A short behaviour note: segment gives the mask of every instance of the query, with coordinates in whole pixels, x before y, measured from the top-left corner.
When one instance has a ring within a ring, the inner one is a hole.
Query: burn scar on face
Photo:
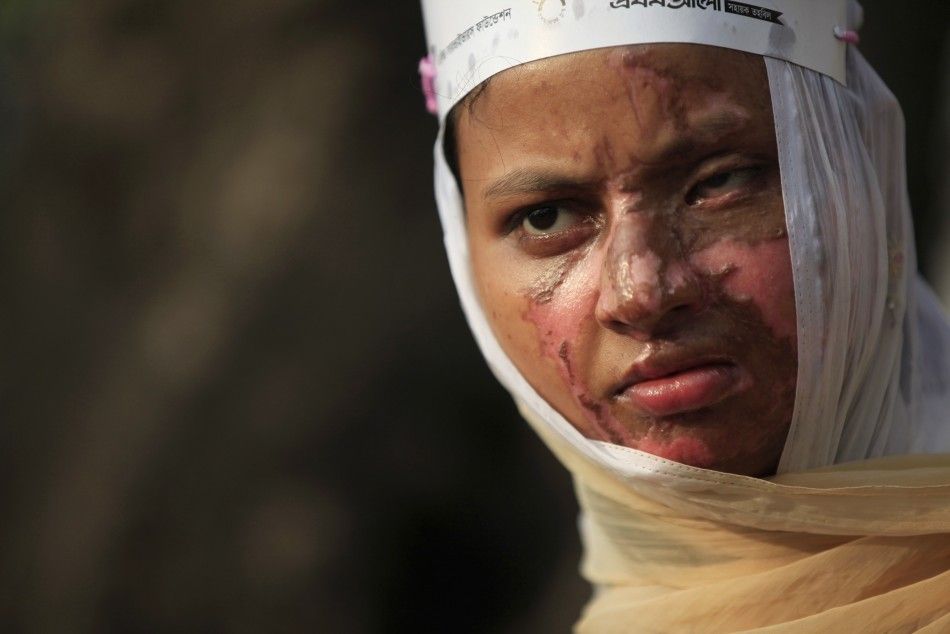
[[[522,291],[534,305],[541,305],[546,304],[552,300],[556,291],[564,281],[568,273],[584,254],[580,252],[572,252],[559,258],[559,262],[541,273],[529,288]]]
[[[585,420],[581,430],[590,438],[623,444],[631,441],[629,433],[622,425],[611,419],[604,404],[599,403],[596,395],[575,372],[575,366],[584,364],[584,360],[575,360],[583,333],[597,327],[593,316],[593,304],[596,300],[596,285],[591,283],[591,276],[595,276],[599,268],[600,257],[592,248],[566,256],[548,273],[543,273],[533,285],[523,291],[529,305],[522,318],[534,325],[538,336],[538,346],[541,356],[556,367],[557,373],[573,399],[580,407]]]
[[[616,235],[611,241],[607,264],[604,268],[604,273],[608,279],[601,297],[601,302],[608,302],[612,305],[626,304],[639,306],[646,310],[653,310],[659,303],[665,293],[666,280],[663,274],[664,263],[648,242],[648,236],[651,220],[643,215],[628,214],[619,224]]]
[[[738,240],[726,237],[695,252],[691,258],[691,265],[703,274],[711,275],[726,261],[730,267],[730,274],[720,277],[719,295],[738,302],[748,302],[757,308],[757,320],[769,328],[775,338],[788,340],[793,346],[797,341],[797,325],[792,297],[787,296],[782,286],[776,284],[776,276],[791,277],[791,271],[787,240],[783,237],[759,240]],[[762,261],[772,263],[767,274],[763,273]]]
[[[621,76],[630,108],[632,123],[646,144],[662,149],[662,156],[650,158],[643,156],[639,160],[649,162],[669,156],[686,154],[702,143],[708,144],[742,129],[751,118],[748,109],[738,104],[722,88],[719,81],[707,74],[690,74],[672,70],[653,46],[635,46],[618,49],[607,61],[608,66]]]
[[[572,395],[583,408],[589,424],[588,436],[600,440],[621,444],[630,441],[630,435],[621,424],[611,417],[605,405],[598,402],[582,382],[578,381],[573,371],[572,352],[571,342],[563,340],[558,350],[558,356],[560,360],[559,370],[570,387]]]
[[[696,303],[701,299],[697,293],[699,288],[695,274],[685,266],[683,246],[676,225],[660,211],[642,205],[638,196],[633,205],[627,206],[616,220],[610,236],[607,256],[602,272],[603,279],[597,310],[601,320],[620,324],[628,334],[648,338],[656,317],[662,317],[665,305],[671,302]]]
[[[613,147],[611,140],[608,136],[603,136],[594,149],[594,155],[599,172],[609,172],[613,170],[616,164]]]
[[[629,47],[618,49],[613,57],[608,60],[608,64],[621,71],[623,78],[631,113],[637,126],[641,131],[655,129],[651,124],[656,120],[656,111],[662,112],[678,128],[686,127],[683,112],[679,105],[678,85],[679,81],[657,63],[656,57],[648,47]]]
[[[755,341],[759,350],[771,350],[775,361],[749,372],[744,382],[747,388],[760,381],[772,391],[773,403],[785,404],[770,411],[770,417],[781,422],[778,435],[759,438],[750,433],[745,442],[770,451],[779,443],[790,421],[794,390],[795,354],[794,304],[784,303],[781,285],[773,287],[775,267],[770,267],[771,275],[762,275],[760,263],[788,260],[787,240],[776,239],[770,223],[751,218],[748,226],[734,236],[728,223],[702,235],[683,240],[682,217],[670,224],[669,219],[678,216],[636,212],[624,214],[617,222],[603,270],[605,278],[598,303],[602,321],[619,322],[624,333],[654,344],[684,329],[682,320],[663,325],[662,320],[679,307],[689,308],[687,318],[700,311],[708,311],[734,325],[720,336],[718,348],[737,348]],[[698,466],[710,467],[717,464],[708,442],[676,433],[677,427],[664,420],[654,420],[624,434],[627,446]],[[596,411],[599,426],[608,429],[617,429],[619,417],[608,407]],[[729,426],[717,442],[728,444]],[[718,457],[723,458],[734,450],[720,447]]]
[[[506,352],[532,385],[586,437],[616,443],[689,464],[753,475],[765,474],[776,465],[792,415],[797,367],[794,295],[767,78],[761,58],[723,49],[686,45],[651,45],[591,51],[533,63],[508,82],[504,73],[493,79],[492,98],[481,105],[480,120],[504,120],[507,134],[496,136],[502,151],[465,155],[465,147],[483,150],[491,133],[471,123],[462,135],[462,171],[487,183],[513,168],[565,176],[540,183],[509,209],[546,205],[593,218],[582,244],[557,237],[543,244],[565,244],[564,249],[519,249],[520,241],[479,230],[479,202],[466,191],[472,258],[483,305]],[[681,373],[710,365],[709,375],[732,377],[730,387],[707,404],[676,410],[684,396],[673,395],[673,409],[635,398],[631,389],[676,391]],[[500,154],[510,162],[503,170],[497,165]],[[467,143],[466,134],[483,140]]]

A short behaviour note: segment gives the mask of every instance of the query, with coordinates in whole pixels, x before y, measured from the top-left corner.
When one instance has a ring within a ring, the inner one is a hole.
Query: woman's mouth
[[[747,388],[751,383],[746,373],[733,363],[717,361],[692,365],[664,373],[650,372],[645,376],[641,373],[618,392],[618,400],[627,402],[647,414],[660,417],[690,412],[710,407]]]

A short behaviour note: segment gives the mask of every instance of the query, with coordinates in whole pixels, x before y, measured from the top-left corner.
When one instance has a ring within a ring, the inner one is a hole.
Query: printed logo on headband
[[[567,9],[566,0],[532,0],[536,4],[539,18],[546,24],[554,24],[560,21],[566,13]]]
[[[723,47],[786,60],[845,83],[845,54],[847,43],[856,43],[856,37],[842,37],[838,33],[852,34],[847,23],[847,0],[758,0],[754,3],[730,0],[554,0],[421,0],[430,54],[435,67],[433,89],[440,118],[444,118],[453,105],[484,80],[511,67],[552,56],[604,47],[664,42],[692,43]]]
[[[785,25],[780,19],[782,12],[772,9],[751,4],[729,0],[611,0],[609,7],[614,8],[629,8],[638,6],[647,7],[659,6],[671,9],[692,8],[705,10],[709,9],[757,19],[777,24]]]

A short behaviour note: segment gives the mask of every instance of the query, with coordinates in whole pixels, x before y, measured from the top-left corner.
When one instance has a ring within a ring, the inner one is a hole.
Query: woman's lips
[[[745,374],[738,366],[730,363],[708,363],[673,372],[662,376],[636,381],[621,391],[620,398],[626,400],[639,409],[653,416],[667,416],[689,412],[709,407],[740,391],[746,387]]]

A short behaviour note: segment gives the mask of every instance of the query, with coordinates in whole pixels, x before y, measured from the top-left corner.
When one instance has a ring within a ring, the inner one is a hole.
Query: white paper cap
[[[707,44],[779,58],[825,74],[844,84],[846,44],[834,36],[835,27],[847,27],[847,0],[758,0],[754,3],[729,0],[421,0],[430,55],[436,66],[435,88],[440,119],[473,88],[496,73],[527,62],[566,53],[620,45],[669,42]]]

